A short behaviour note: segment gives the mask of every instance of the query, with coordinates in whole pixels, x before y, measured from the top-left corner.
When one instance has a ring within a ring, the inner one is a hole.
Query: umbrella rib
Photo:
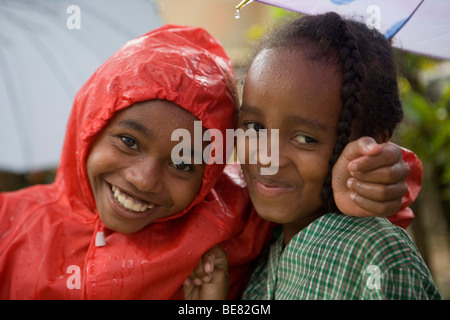
[[[404,20],[402,24],[398,27],[396,31],[391,34],[390,34],[385,37],[389,40],[393,38],[406,24],[417,11],[420,6],[421,6],[424,1],[425,0],[421,0],[421,1],[408,17],[408,18]]]

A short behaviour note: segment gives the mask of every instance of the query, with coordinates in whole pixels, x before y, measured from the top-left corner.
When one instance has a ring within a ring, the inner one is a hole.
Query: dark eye
[[[120,138],[125,145],[129,148],[135,150],[139,149],[138,148],[136,141],[132,138],[128,136],[120,136]]]
[[[294,138],[294,142],[295,141],[299,143],[308,144],[317,142],[318,141],[310,137],[305,135],[299,134]]]
[[[185,164],[182,160],[181,162],[175,163],[173,163],[173,165],[177,170],[184,171],[192,171],[193,169],[192,165],[188,164]]]
[[[244,128],[247,130],[248,129],[253,129],[257,132],[265,128],[264,127],[262,124],[261,124],[257,122],[248,122],[244,124]]]

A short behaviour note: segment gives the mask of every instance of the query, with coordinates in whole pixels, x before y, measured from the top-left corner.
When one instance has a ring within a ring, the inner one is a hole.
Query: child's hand
[[[205,252],[194,270],[183,285],[183,291],[186,300],[223,300],[227,298],[229,287],[228,266],[228,262],[226,254],[222,248],[218,245]]]
[[[395,144],[389,143],[377,144],[374,139],[367,137],[363,137],[348,144],[333,168],[333,173],[332,186],[336,204],[341,211],[347,215],[363,217],[366,216],[377,216],[384,217],[392,215],[401,209],[402,202],[402,198],[407,192],[407,188],[406,179],[410,173],[410,169],[403,160],[402,155],[401,148]]]

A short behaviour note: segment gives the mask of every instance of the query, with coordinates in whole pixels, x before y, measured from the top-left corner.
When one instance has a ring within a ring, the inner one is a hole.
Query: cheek
[[[95,145],[93,147],[88,155],[86,163],[86,169],[90,182],[91,182],[100,175],[104,174],[116,168],[118,163],[120,163],[119,159],[119,155],[115,154],[110,148],[105,147],[101,145]]]
[[[236,153],[238,160],[242,165],[251,163],[252,164],[256,164],[258,161],[258,139],[254,135],[249,136],[251,137],[240,135],[236,139]]]
[[[97,150],[92,150],[90,154],[88,156],[86,163],[86,169],[91,185],[92,185],[94,178],[102,171],[101,168],[103,166],[103,162],[101,161],[101,157]]]
[[[302,168],[300,173],[305,187],[309,189],[309,192],[315,196],[313,197],[319,197],[324,183],[329,171],[329,158],[328,154],[322,156],[318,156],[315,154],[310,157],[303,157],[302,162],[297,164],[297,168]]]
[[[176,210],[174,211],[180,211],[187,207],[194,199],[200,191],[202,183],[202,176],[198,177],[195,177],[191,179],[182,181],[178,180],[170,183],[165,184],[170,188],[170,194]]]

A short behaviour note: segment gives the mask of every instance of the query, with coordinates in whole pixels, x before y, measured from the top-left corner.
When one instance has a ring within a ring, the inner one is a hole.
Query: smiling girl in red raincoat
[[[171,151],[178,141],[171,141],[171,133],[180,127],[193,134],[195,120],[200,120],[204,129],[216,128],[223,132],[235,124],[237,99],[231,63],[220,44],[202,29],[176,26],[164,26],[127,43],[100,67],[77,94],[69,121],[60,163],[54,184],[35,186],[14,192],[0,194],[0,299],[158,299],[183,298],[181,286],[205,251],[220,243],[227,252],[230,265],[231,298],[238,298],[252,270],[252,263],[268,240],[272,226],[259,218],[251,208],[243,180],[235,166],[228,166],[223,175],[224,164],[188,164],[182,159],[172,160]]]

